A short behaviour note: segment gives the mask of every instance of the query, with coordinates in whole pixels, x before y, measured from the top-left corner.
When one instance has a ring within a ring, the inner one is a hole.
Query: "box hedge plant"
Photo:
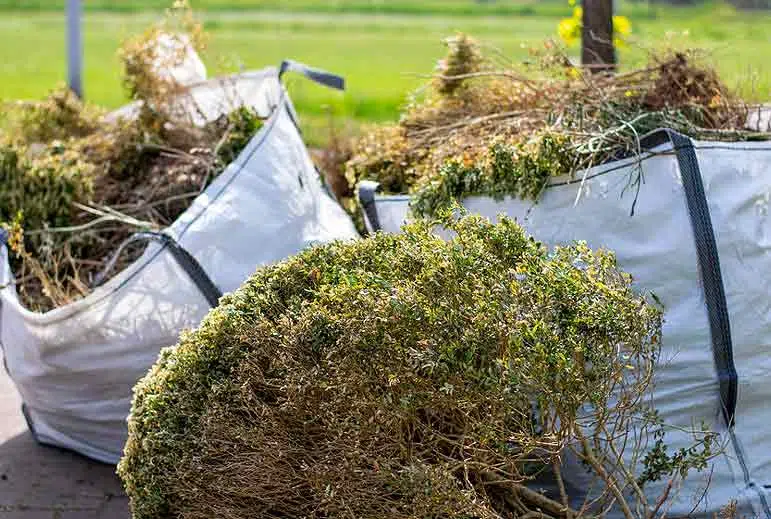
[[[480,217],[443,215],[440,220],[412,224],[400,235],[378,235],[364,240],[318,246],[255,273],[240,289],[224,297],[196,330],[183,336],[177,346],[163,350],[155,367],[137,384],[129,425],[130,435],[119,467],[135,519],[284,517],[289,518],[421,518],[578,517],[559,469],[559,459],[571,450],[600,481],[604,497],[596,506],[624,497],[623,509],[633,517],[645,497],[637,492],[650,480],[686,474],[690,468],[703,466],[710,453],[710,435],[703,435],[691,451],[670,456],[661,447],[645,458],[645,445],[636,445],[640,465],[651,464],[644,477],[634,478],[635,469],[610,454],[608,443],[622,451],[634,429],[660,427],[646,399],[659,347],[661,310],[631,289],[629,276],[618,271],[611,252],[594,252],[579,243],[549,251],[508,218],[494,224]],[[530,481],[554,466],[560,492],[547,496],[531,489]],[[439,223],[453,236],[446,241],[432,232]]]

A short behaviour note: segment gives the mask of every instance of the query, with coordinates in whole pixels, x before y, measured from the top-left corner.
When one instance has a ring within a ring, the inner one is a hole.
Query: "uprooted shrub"
[[[129,495],[134,519],[283,517],[290,518],[491,518],[514,517],[580,517],[563,491],[549,497],[529,488],[527,483],[554,466],[559,488],[565,488],[557,459],[570,453],[582,460],[598,480],[599,500],[582,512],[590,515],[615,498],[632,519],[654,511],[641,489],[650,480],[679,477],[707,463],[712,443],[710,433],[699,434],[691,451],[668,454],[665,447],[640,443],[659,427],[646,399],[659,347],[661,311],[631,290],[629,276],[616,270],[613,254],[577,244],[548,251],[505,217],[497,225],[476,216],[447,217],[441,222],[455,234],[448,242],[432,233],[429,222],[410,225],[402,235],[377,235],[367,240],[318,246],[258,272],[207,316],[198,330],[183,336],[178,346],[163,351],[157,364],[136,386],[125,453],[118,469]],[[654,453],[634,467],[623,460],[626,448],[642,459],[649,448]]]

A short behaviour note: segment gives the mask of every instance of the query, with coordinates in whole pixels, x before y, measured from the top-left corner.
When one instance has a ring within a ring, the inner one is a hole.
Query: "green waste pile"
[[[470,195],[537,199],[550,177],[575,175],[580,171],[620,157],[640,154],[639,137],[657,128],[668,127],[697,138],[724,140],[765,139],[769,136],[745,130],[749,107],[722,83],[716,72],[702,61],[696,51],[666,52],[652,55],[649,67],[616,74],[593,74],[572,65],[560,46],[548,41],[542,49],[535,49],[528,64],[517,67],[498,53],[483,54],[482,46],[464,34],[448,40],[449,52],[423,93],[412,101],[396,126],[379,128],[362,138],[347,165],[347,178],[352,185],[363,179],[378,180],[385,193],[413,195],[412,211],[420,215],[431,215],[455,201]]]
[[[225,167],[232,161],[262,124],[260,117],[249,108],[240,108],[202,126],[194,124],[192,114],[179,110],[179,100],[187,92],[182,84],[163,72],[183,61],[188,44],[201,51],[205,38],[185,3],[177,3],[167,19],[124,43],[120,55],[125,66],[124,81],[130,98],[139,104],[136,117],[120,118],[109,117],[97,107],[85,105],[63,86],[41,101],[9,104],[10,122],[6,132],[0,134],[0,223],[10,232],[11,266],[16,277],[16,287],[23,305],[33,311],[47,311],[88,295],[119,245],[137,230],[160,230],[172,223]],[[119,270],[141,255],[143,245],[129,245],[116,263]],[[180,49],[162,54],[157,43],[163,34]]]

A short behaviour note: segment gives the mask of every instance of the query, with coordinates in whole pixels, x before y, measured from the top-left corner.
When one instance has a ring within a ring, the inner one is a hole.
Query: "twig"
[[[207,159],[203,157],[194,155],[179,149],[157,144],[151,143],[144,143],[140,146],[145,149],[157,151],[184,158],[194,162],[201,161],[207,161]]]
[[[93,214],[100,216],[112,216],[115,220],[137,227],[153,228],[156,226],[153,223],[136,219],[107,206],[95,207],[75,202],[73,206]]]
[[[566,506],[524,486],[521,484],[499,479],[489,472],[482,473],[486,485],[502,485],[512,490],[515,495],[544,510],[555,516],[564,517],[577,517],[577,512]]]
[[[653,519],[656,515],[662,506],[668,498],[673,485],[673,479],[670,479],[664,491],[657,501],[656,505],[653,509],[647,516],[648,519]]]
[[[567,519],[572,519],[575,517],[570,508],[569,500],[562,476],[559,457],[554,457],[552,464],[553,469],[562,502],[563,503]]]
[[[552,516],[547,515],[542,512],[536,511],[530,511],[518,518],[521,519],[553,519]]]
[[[417,77],[428,78],[436,78],[446,80],[468,79],[486,77],[502,77],[513,80],[526,86],[532,90],[536,90],[538,88],[535,84],[538,80],[531,79],[509,71],[481,71],[455,75],[449,75],[437,74],[425,75],[418,74]]]
[[[582,445],[584,457],[597,474],[603,479],[611,492],[618,501],[626,519],[635,519],[635,518],[621,492],[618,488],[613,477],[610,476],[602,465],[593,454],[593,451],[585,436],[578,426],[576,429],[576,435]]]
[[[709,474],[708,474],[706,483],[703,491],[701,495],[692,508],[688,515],[689,517],[692,516],[700,504],[705,498],[711,484],[712,477],[714,472],[714,465],[711,465]]]

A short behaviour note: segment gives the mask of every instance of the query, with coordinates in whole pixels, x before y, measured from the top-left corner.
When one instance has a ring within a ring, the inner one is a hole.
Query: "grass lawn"
[[[527,48],[555,35],[558,19],[569,14],[567,3],[514,1],[483,4],[469,15],[470,0],[378,2],[356,1],[208,0],[210,8],[200,13],[213,39],[206,60],[211,72],[233,70],[238,64],[250,69],[279,63],[282,58],[292,58],[345,75],[349,90],[343,94],[321,88],[301,79],[290,79],[290,92],[307,127],[310,141],[322,141],[331,111],[339,125],[347,121],[358,124],[395,119],[408,93],[416,88],[444,51],[440,39],[461,30],[501,49],[514,60],[526,59]],[[645,61],[646,50],[662,44],[668,33],[689,34],[676,37],[680,43],[710,49],[716,64],[725,77],[753,99],[768,99],[771,88],[771,70],[766,63],[771,50],[771,13],[740,13],[720,4],[697,8],[667,8],[621,3],[620,11],[629,15],[634,27],[634,43],[619,53],[622,66],[628,67]],[[24,0],[25,9],[18,9],[18,1],[0,0],[0,99],[38,98],[65,77],[64,18],[58,7],[62,0]],[[85,89],[88,100],[114,108],[124,102],[116,51],[122,38],[140,31],[158,17],[157,11],[134,10],[139,7],[166,5],[156,0],[85,1],[90,8],[84,16],[85,44]],[[28,8],[36,4],[49,10],[35,11]],[[113,11],[97,9],[109,5]]]
[[[565,11],[563,0],[192,0],[191,5],[197,9],[203,9],[209,11],[240,11],[247,10],[336,13],[433,15],[438,14],[456,16],[500,15],[558,15]],[[169,6],[170,2],[166,0],[83,0],[84,9],[92,11],[133,12],[152,10],[160,10]],[[0,9],[11,10],[62,10],[66,4],[66,0],[0,0]],[[626,9],[647,13],[651,11],[647,1],[624,5]]]

